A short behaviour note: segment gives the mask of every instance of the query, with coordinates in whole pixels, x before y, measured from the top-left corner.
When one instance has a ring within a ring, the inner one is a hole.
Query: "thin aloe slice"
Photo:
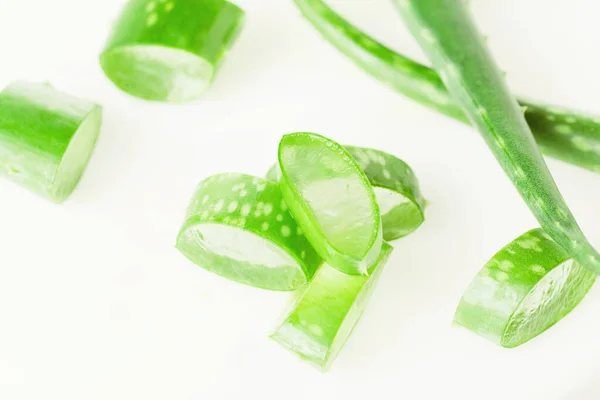
[[[67,199],[78,184],[92,154],[100,131],[102,116],[101,107],[90,102],[60,92],[44,83],[14,82],[7,87],[0,94],[0,172],[21,185],[55,202],[60,203]]]
[[[596,279],[596,275],[581,266],[541,229],[535,229],[516,239],[495,255],[478,274],[467,289],[457,309],[454,320],[456,324],[464,327],[504,347],[512,348],[521,345],[540,334],[552,326],[574,309],[589,291]]]
[[[221,60],[232,44],[242,26],[244,12],[237,6],[224,0],[130,0],[117,21],[100,59],[103,70],[110,80],[122,90],[132,95],[149,100],[175,102],[182,102],[192,100],[200,96],[211,83]]]
[[[215,175],[201,182],[194,195],[188,208],[186,218],[177,240],[177,247],[181,253],[197,265],[232,280],[252,286],[273,290],[285,291],[294,290],[306,284],[312,277],[322,261],[304,236],[301,230],[288,210],[277,184],[252,176],[231,173]]]
[[[294,0],[304,16],[322,35],[325,39],[372,76],[388,85],[400,93],[424,105],[462,122],[469,123],[468,119],[447,90],[438,74],[433,70],[402,55],[387,47],[351,24],[332,9],[322,0]],[[546,155],[596,172],[600,172],[600,117],[589,116],[580,112],[521,98],[519,102],[525,112],[525,118],[542,152]]]
[[[308,287],[299,294],[291,310],[272,334],[271,338],[322,370],[327,370],[340,352],[366,308],[377,282],[392,251],[392,247],[384,242],[379,257],[367,276],[348,275],[341,272],[327,264],[323,264]]]
[[[481,134],[490,149],[544,230],[552,238],[581,264],[595,273],[600,274],[600,255],[587,240],[569,209],[542,157],[519,105],[511,93],[482,36],[478,31],[464,2],[457,0],[393,0],[406,24],[438,71],[450,93]]]
[[[332,266],[343,272],[351,274],[366,274],[368,269],[376,260],[381,250],[382,240],[382,228],[380,213],[375,194],[367,178],[356,161],[343,147],[331,140],[313,133],[295,133],[284,135],[279,146],[279,169],[281,173],[279,184],[284,199],[310,242],[318,253]]]
[[[412,169],[405,162],[390,154],[378,150],[351,146],[343,146],[358,163],[374,190],[378,203],[382,220],[383,238],[388,242],[406,236],[418,228],[424,222],[424,211],[426,202],[421,193],[418,181]],[[267,172],[267,179],[277,182],[277,165],[275,165]]]

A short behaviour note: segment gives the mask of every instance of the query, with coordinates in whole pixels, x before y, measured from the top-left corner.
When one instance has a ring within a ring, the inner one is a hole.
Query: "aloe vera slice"
[[[175,102],[183,102],[197,98],[205,91],[212,81],[220,61],[233,42],[242,26],[244,12],[237,6],[224,0],[131,0],[125,7],[115,25],[100,59],[103,70],[116,86],[129,94],[149,100]]]
[[[404,95],[426,106],[462,122],[469,123],[468,119],[447,90],[438,74],[433,70],[390,49],[350,23],[331,8],[322,0],[294,0],[304,16],[322,35],[325,39],[372,76]],[[596,172],[600,172],[600,117],[589,116],[580,112],[521,98],[519,102],[525,112],[525,118],[541,151],[546,155]]]
[[[343,147],[331,140],[316,134],[303,132],[284,135],[279,146],[279,169],[281,173],[279,184],[282,194],[294,217],[319,255],[331,265],[343,272],[351,274],[366,274],[368,269],[376,260],[381,250],[382,238],[382,227],[379,209],[374,191],[365,175],[356,161]]]
[[[177,240],[177,247],[181,253],[197,265],[232,280],[252,286],[273,290],[285,291],[294,290],[304,285],[311,279],[322,260],[312,248],[287,208],[277,184],[253,176],[229,173],[212,176],[200,183],[189,205],[185,221]]]
[[[100,131],[102,116],[101,107],[92,103],[60,92],[43,83],[15,82],[5,88],[0,94],[0,172],[19,184],[59,204],[68,198],[78,184],[92,154]]]
[[[571,213],[541,155],[520,107],[511,93],[501,73],[463,2],[458,0],[395,0],[398,9],[408,27],[438,71],[450,93],[481,134],[490,149],[544,230],[552,238],[581,264],[595,273],[600,274],[600,255],[588,241]]]
[[[366,307],[378,280],[392,251],[392,247],[384,242],[379,256],[376,262],[369,271],[369,276],[348,275],[341,272],[327,264],[323,264],[308,287],[299,294],[291,310],[271,335],[271,338],[298,355],[323,370],[327,370],[340,352],[363,313]]]
[[[380,210],[384,240],[391,241],[406,236],[418,228],[424,222],[424,211],[426,202],[421,193],[418,181],[412,169],[405,162],[390,154],[378,150],[352,146],[343,146],[358,163],[374,190]],[[267,179],[277,182],[277,165],[273,165],[267,174]]]
[[[560,320],[576,307],[588,292],[595,281],[596,275],[581,266],[541,229],[535,229],[517,238],[494,256],[483,268],[468,287],[457,309],[454,320],[457,325],[462,326],[504,347],[512,348],[524,343],[545,331]]]

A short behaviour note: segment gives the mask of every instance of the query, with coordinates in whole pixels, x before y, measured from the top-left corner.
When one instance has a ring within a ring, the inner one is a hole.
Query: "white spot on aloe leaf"
[[[390,179],[391,178],[391,174],[390,173],[387,169],[383,169],[383,174],[386,179]]]
[[[262,231],[267,231],[269,228],[269,223],[267,222],[263,222],[261,226]]]
[[[241,209],[241,214],[244,216],[248,216],[250,214],[251,210],[251,206],[248,204],[244,204]]]
[[[208,194],[207,194],[203,197],[202,202],[202,204],[206,204],[209,199],[210,198]]]
[[[154,1],[152,1],[147,4],[146,9],[147,12],[151,12],[155,9],[156,5]]]
[[[165,4],[164,9],[167,13],[168,12],[172,11],[174,7],[174,3],[173,2],[169,2]]]
[[[543,250],[539,245],[540,240],[538,238],[534,237],[529,237],[531,238],[524,238],[518,241],[517,244],[522,248],[536,251],[537,252],[542,252]]]
[[[247,190],[243,189],[241,191],[240,189],[239,195],[240,197],[244,197],[248,194]]]
[[[155,25],[158,20],[158,15],[155,13],[151,13],[148,17],[146,21],[146,25],[150,27],[151,26]]]
[[[227,209],[230,213],[234,212],[237,208],[238,207],[238,203],[237,201],[233,201],[231,202],[230,202]]]
[[[315,324],[311,324],[309,327],[310,332],[311,332],[317,336],[322,336],[324,332],[323,333],[323,329],[320,326]]]
[[[555,131],[561,134],[571,134],[573,131],[571,127],[567,125],[561,124],[555,126]]]
[[[556,119],[556,117],[554,115],[550,114],[549,113],[546,117],[547,120],[551,121],[555,121]]]
[[[546,271],[544,267],[540,265],[533,265],[529,268],[535,273],[541,275],[545,274]]]
[[[523,178],[525,177],[525,173],[523,169],[520,167],[516,167],[514,171],[515,176],[518,178]]]
[[[263,211],[266,216],[270,215],[273,210],[273,207],[271,203],[266,203]]]
[[[280,222],[283,221],[283,216],[282,214],[278,214],[276,217],[276,220]]]
[[[302,250],[300,254],[300,255],[303,260],[306,256],[306,251],[304,250]]]
[[[499,282],[504,282],[508,280],[509,279],[509,275],[506,272],[502,271],[495,271],[493,275],[493,279],[494,278]]]
[[[570,124],[573,124],[577,122],[577,119],[575,117],[571,116],[570,116],[566,118],[565,121]]]
[[[508,260],[503,260],[498,263],[498,268],[504,271],[508,271],[513,268],[514,268],[514,263]]]
[[[594,147],[588,140],[588,139],[581,137],[577,136],[572,138],[572,142],[574,146],[583,151],[588,152],[594,151]]]
[[[221,199],[214,205],[214,208],[215,212],[220,212],[222,209],[224,205],[224,201],[225,200]]]
[[[291,234],[291,230],[289,226],[285,225],[281,227],[281,233],[283,237],[289,237]]]

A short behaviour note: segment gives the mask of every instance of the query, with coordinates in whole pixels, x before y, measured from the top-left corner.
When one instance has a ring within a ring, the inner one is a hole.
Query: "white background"
[[[539,338],[515,350],[503,350],[464,330],[451,327],[454,309],[470,279],[496,250],[537,224],[477,134],[469,128],[411,102],[366,75],[321,39],[288,0],[238,0],[248,13],[245,31],[227,58],[214,85],[202,100],[186,105],[151,104],[122,94],[104,77],[97,60],[111,23],[122,5],[122,0],[0,0],[0,87],[15,79],[49,81],[62,90],[102,103],[106,116],[99,145],[79,188],[64,206],[52,205],[2,178],[0,185],[0,399],[30,399],[170,399],[331,399],[592,400],[600,398],[600,287],[596,287],[571,315]],[[190,263],[173,248],[187,202],[197,182],[213,173],[231,171],[262,175],[275,159],[276,146],[282,133],[313,130],[345,143],[375,147],[397,154],[415,168],[430,204],[424,227],[400,242],[361,323],[329,373],[321,374],[266,338],[290,296],[232,284]],[[472,8],[515,92],[600,114],[599,44],[598,17],[600,6],[593,0],[472,0]],[[550,160],[549,164],[570,206],[593,243],[600,247],[600,175]],[[387,43],[420,60],[424,59],[387,0],[336,1],[338,9]]]

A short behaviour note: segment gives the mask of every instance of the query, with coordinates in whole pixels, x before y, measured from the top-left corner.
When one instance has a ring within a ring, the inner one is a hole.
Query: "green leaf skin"
[[[374,189],[379,205],[382,220],[383,238],[388,242],[406,236],[418,228],[424,221],[424,211],[426,202],[421,193],[418,181],[413,171],[405,162],[390,154],[378,150],[351,146],[343,146],[357,162]],[[277,170],[277,165],[273,165],[267,174],[267,179],[278,183]]]
[[[102,68],[109,79],[122,90],[132,95],[148,100],[174,102],[183,102],[192,100],[200,96],[209,86],[224,55],[233,43],[242,26],[244,13],[240,8],[224,0],[130,0],[115,23],[110,37],[100,58]]]
[[[368,269],[377,259],[381,250],[382,240],[382,223],[375,193],[367,178],[356,161],[342,146],[327,138],[313,133],[301,132],[285,135],[281,138],[278,154],[280,177],[279,184],[282,195],[296,220],[319,255],[335,268],[347,274],[366,274]]]
[[[308,361],[323,371],[327,370],[340,352],[363,313],[393,248],[384,242],[380,256],[368,276],[347,275],[324,263],[318,271],[310,285],[300,293],[290,312],[272,334],[271,338],[303,359]]]
[[[102,116],[101,107],[89,102],[57,91],[48,85],[39,83],[14,82],[0,93],[0,172],[21,185],[57,203],[61,203],[68,198],[78,184],[92,154],[100,131]]]
[[[464,123],[470,123],[460,107],[455,103],[438,74],[433,70],[402,55],[385,46],[351,24],[328,6],[321,0],[294,0],[304,17],[333,45],[350,59],[372,76],[388,85],[400,93],[424,105]],[[571,110],[520,98],[519,103],[525,111],[525,117],[540,149],[545,155],[600,173],[600,117],[593,117]]]
[[[540,228],[529,232],[516,239],[495,255],[478,274],[466,291],[457,309],[454,320],[456,325],[462,326],[504,347],[510,348],[518,346],[537,336],[552,326],[574,309],[589,291],[597,276],[581,266],[575,261]]]
[[[511,94],[506,84],[502,73],[495,63],[463,2],[458,0],[395,0],[398,9],[408,27],[423,49],[440,75],[449,91],[487,143],[498,161],[512,181],[545,231],[582,265],[599,274],[600,270],[600,256],[589,243],[580,229],[559,191],[542,157],[519,105]]]
[[[312,277],[322,261],[306,239],[284,202],[278,185],[263,179],[246,175],[230,173],[212,176],[200,183],[190,203],[184,224],[179,233],[176,246],[183,255],[196,264],[223,277],[248,285],[272,290],[285,291],[295,290],[307,283]]]

